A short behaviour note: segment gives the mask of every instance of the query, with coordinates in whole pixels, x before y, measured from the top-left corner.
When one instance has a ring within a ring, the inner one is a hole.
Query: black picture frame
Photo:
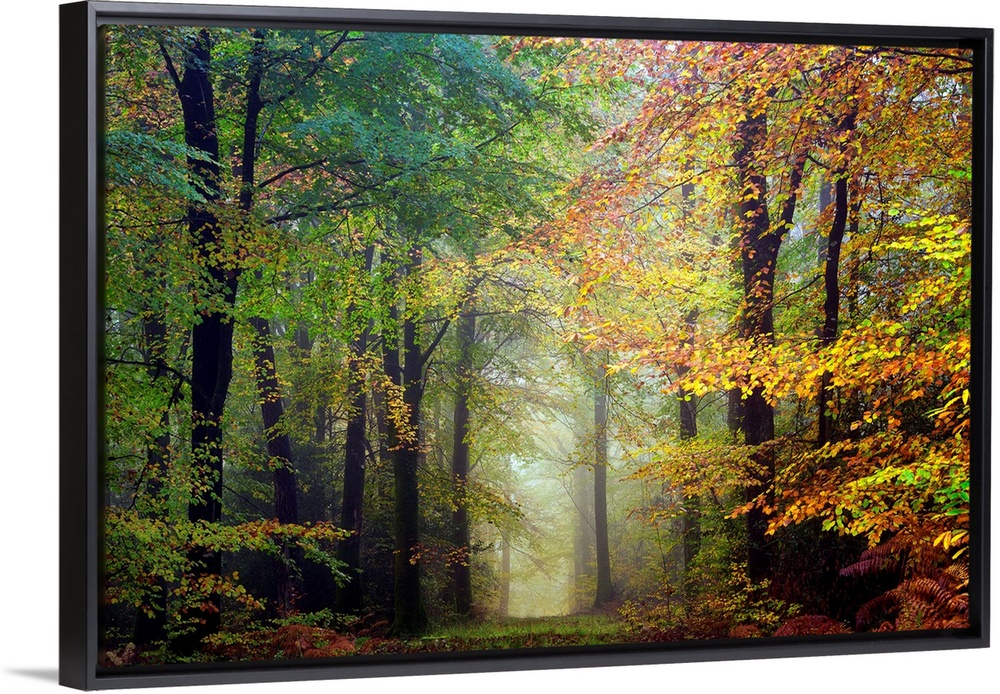
[[[90,689],[284,681],[556,668],[974,648],[989,647],[989,588],[990,504],[989,437],[990,407],[993,33],[992,29],[646,19],[434,12],[100,2],[78,2],[60,6],[60,590],[59,683],[75,688]],[[881,45],[962,46],[974,51],[972,356],[976,375],[971,388],[972,413],[969,629],[943,633],[911,632],[772,640],[692,642],[656,645],[569,649],[555,654],[539,649],[506,652],[439,654],[339,662],[304,663],[300,661],[159,667],[113,674],[98,667],[98,604],[100,513],[101,320],[101,167],[99,26],[117,23],[168,23],[221,26],[319,27],[332,22],[370,29],[624,37],[658,37]]]

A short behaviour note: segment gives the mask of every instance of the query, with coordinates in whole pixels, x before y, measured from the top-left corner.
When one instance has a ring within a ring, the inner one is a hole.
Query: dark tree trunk
[[[390,429],[396,429],[390,437],[394,476],[394,532],[395,536],[394,581],[394,619],[390,629],[393,636],[421,634],[427,627],[427,618],[421,595],[421,565],[420,558],[418,466],[421,457],[420,410],[422,395],[422,375],[423,357],[418,342],[418,327],[413,317],[408,315],[402,319],[403,359],[400,367],[397,351],[396,365],[391,367],[399,376],[392,381],[401,387],[406,411],[404,425],[401,431],[390,423]],[[420,269],[422,251],[418,248],[412,248],[408,255],[407,271],[412,273]]]
[[[281,428],[285,414],[276,368],[276,356],[272,342],[270,324],[268,318],[257,316],[249,319],[254,331],[255,378],[266,442],[268,465],[272,472],[275,514],[280,524],[298,524],[297,485],[293,462],[290,438]],[[240,202],[241,209],[250,217],[254,204],[255,174],[259,115],[264,105],[260,95],[264,56],[264,30],[255,30],[253,34],[254,46],[252,50],[247,75],[248,79],[242,147]],[[302,590],[297,575],[302,555],[292,543],[284,542],[281,549],[281,555],[276,564],[276,590],[275,613],[283,617],[294,612],[296,600]]]
[[[351,346],[350,377],[347,396],[351,406],[346,431],[344,481],[341,528],[351,531],[351,535],[339,542],[338,549],[338,558],[345,566],[344,570],[350,581],[337,590],[336,609],[338,613],[360,614],[363,606],[363,592],[361,566],[362,531],[367,448],[367,393],[362,363],[368,350],[369,330],[367,326],[359,330]],[[371,272],[374,256],[374,246],[369,246],[365,252],[365,273]],[[352,304],[347,310],[348,324],[357,323],[358,307]]]
[[[232,375],[232,323],[230,313],[236,298],[239,271],[219,259],[220,250],[225,248],[218,221],[210,206],[219,198],[219,146],[217,138],[213,91],[210,78],[211,44],[208,30],[202,30],[191,39],[185,56],[183,77],[179,79],[168,61],[168,67],[175,80],[183,114],[186,144],[205,156],[189,158],[188,165],[194,175],[194,185],[208,204],[193,204],[188,208],[189,232],[194,242],[195,261],[203,270],[204,293],[213,298],[216,307],[203,308],[192,330],[191,350],[192,354],[191,394],[192,406],[192,481],[188,515],[191,522],[213,524],[222,520],[223,462],[221,421]],[[175,645],[183,653],[193,653],[204,637],[217,631],[220,624],[221,595],[213,594],[188,611],[187,617],[195,622],[193,630],[178,639]],[[217,549],[193,546],[188,555],[194,580],[222,574],[222,556]]]
[[[293,464],[290,438],[281,428],[285,413],[275,366],[275,354],[271,339],[269,321],[255,316],[250,322],[255,331],[254,355],[255,359],[255,378],[266,441],[268,464],[271,470],[274,495],[274,507],[277,520],[282,524],[298,524],[297,483]],[[295,603],[300,590],[296,567],[300,565],[301,554],[294,545],[286,543],[282,547],[282,555],[276,564],[276,613],[280,616],[286,616],[294,611]]]
[[[743,278],[744,305],[740,323],[740,336],[749,343],[773,344],[773,318],[774,276],[779,250],[783,236],[792,225],[797,191],[800,185],[805,158],[801,155],[796,159],[788,182],[789,194],[783,205],[777,226],[772,229],[767,200],[767,180],[756,153],[765,149],[767,134],[766,116],[762,113],[750,114],[737,128],[739,142],[734,157],[740,184],[741,261]],[[745,444],[754,447],[752,479],[746,490],[746,501],[754,504],[746,516],[748,536],[748,575],[753,582],[760,582],[772,575],[773,551],[767,538],[768,510],[774,506],[773,480],[775,469],[774,450],[768,445],[774,438],[774,412],[762,387],[755,387],[744,401],[742,423]]]
[[[355,372],[348,387],[348,398],[352,403],[346,430],[343,500],[340,526],[352,534],[339,542],[338,549],[338,558],[344,565],[344,571],[349,578],[349,582],[337,590],[336,608],[339,613],[360,614],[362,607],[361,549],[363,514],[363,502],[365,479],[366,444],[367,395],[362,377]],[[362,358],[367,348],[367,330],[356,338],[351,346],[352,356],[356,359]]]
[[[685,574],[689,574],[694,559],[700,549],[701,539],[699,498],[697,494],[685,495],[683,515],[681,521],[683,561]],[[681,442],[697,438],[697,399],[693,393],[681,388],[678,392],[679,422],[679,433]],[[684,344],[689,347],[693,347],[699,312],[695,307],[686,312],[684,329],[685,335]],[[682,202],[685,217],[689,217],[695,191],[693,183],[685,183],[681,189]],[[690,370],[686,364],[680,364],[677,368],[678,378],[682,379]],[[685,593],[689,592],[689,582],[685,579]]]
[[[452,539],[456,554],[452,568],[456,611],[458,615],[465,617],[471,613],[472,601],[472,584],[469,548],[470,544],[470,532],[467,500],[470,463],[468,438],[470,431],[469,401],[472,389],[473,371],[473,351],[476,334],[476,319],[470,303],[459,318],[456,330],[459,354],[454,415],[454,436],[452,462],[452,472],[454,487],[453,535]]]
[[[760,114],[750,116],[737,127],[741,141],[735,156],[740,178],[740,197],[744,200],[740,207],[741,233],[741,251],[744,297],[744,308],[740,328],[741,336],[748,341],[769,341],[773,339],[773,274],[781,237],[771,233],[767,199],[767,180],[753,153],[763,147],[766,140],[766,116]],[[770,576],[772,569],[772,555],[766,538],[767,520],[763,505],[771,506],[774,453],[763,445],[774,439],[774,413],[761,387],[756,387],[743,403],[742,424],[745,444],[758,447],[752,459],[758,469],[753,472],[754,480],[746,489],[746,502],[756,502],[746,516],[748,537],[748,574],[752,581],[759,582]]]
[[[847,225],[850,201],[846,165],[841,167],[835,172],[834,189],[834,212],[825,252],[824,285],[825,293],[824,308],[824,323],[819,336],[820,350],[836,342],[839,326],[839,309],[840,295],[839,274],[841,249]],[[821,377],[818,399],[818,445],[821,447],[832,440],[834,420],[827,403],[834,396],[831,385],[832,377],[831,372],[824,372]],[[849,134],[854,128],[856,115],[852,112],[844,118],[839,129],[842,134]]]
[[[820,333],[820,349],[825,348],[836,340],[839,321],[839,267],[842,242],[846,228],[848,208],[848,187],[846,178],[842,173],[835,182],[835,201],[834,218],[830,229],[826,253],[824,277],[825,296],[824,305],[824,323]],[[832,374],[826,371],[822,374],[818,400],[819,411],[818,444],[821,447],[832,440],[834,421],[826,403],[833,397],[831,385]]]
[[[594,607],[598,608],[610,601],[613,597],[613,589],[611,577],[607,514],[607,468],[608,464],[607,415],[607,379],[604,363],[597,366],[594,405],[595,438],[594,479],[594,516],[597,583]]]

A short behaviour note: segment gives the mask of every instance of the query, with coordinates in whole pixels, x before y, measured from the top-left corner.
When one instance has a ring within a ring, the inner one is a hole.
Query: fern
[[[896,562],[889,563],[886,559],[874,557],[860,559],[856,562],[840,570],[840,575],[852,578],[859,578],[872,575],[895,568]]]
[[[866,550],[861,554],[858,561],[841,569],[840,574],[846,577],[857,578],[885,573],[894,573],[899,572],[901,567],[905,566],[912,553],[913,547],[905,535],[897,535],[881,544]]]
[[[955,561],[939,548],[916,544],[909,545],[898,536],[881,545],[863,552],[858,561],[841,570],[841,575],[855,578],[873,575],[888,571],[898,572],[901,578],[897,586],[863,604],[856,613],[856,628],[860,631],[875,631],[968,628],[968,567],[964,559]]]
[[[916,578],[903,583],[894,590],[899,594],[903,607],[899,621],[906,624],[905,628],[922,629],[962,628],[968,626],[968,594],[960,594],[930,578]]]
[[[892,590],[870,600],[861,606],[856,615],[856,628],[858,632],[869,631],[876,631],[895,630],[895,623],[901,607],[898,597]],[[892,629],[878,628],[887,624],[892,625]]]
[[[803,615],[787,621],[774,632],[774,636],[792,636],[851,633],[851,630],[839,622],[825,615]]]
[[[969,576],[969,569],[966,563],[962,562],[953,564],[946,568],[942,573],[942,580],[947,579],[954,583],[954,589],[963,589],[968,586]]]

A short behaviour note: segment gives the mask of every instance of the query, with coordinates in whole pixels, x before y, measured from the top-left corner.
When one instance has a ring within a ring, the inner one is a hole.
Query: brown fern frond
[[[956,616],[943,623],[937,628],[946,629],[966,629],[970,627],[967,615],[963,616]]]
[[[803,615],[789,620],[783,624],[774,632],[774,636],[789,636],[831,634],[842,634],[851,633],[851,630],[839,622],[824,615]]]
[[[865,558],[900,559],[904,553],[909,552],[912,548],[912,543],[907,536],[901,535],[897,535],[886,540],[880,544],[870,548],[861,553],[861,558]]]
[[[880,572],[894,570],[897,562],[875,557],[862,559],[841,569],[839,573],[842,576],[853,578],[858,578],[873,575]]]
[[[964,557],[956,561],[948,551],[926,540],[933,534],[923,533],[901,533],[863,552],[856,562],[842,569],[840,575],[856,578],[875,575],[894,574],[900,582],[894,588],[862,605],[856,614],[856,626],[859,631],[874,631],[963,628],[968,627],[968,596],[966,591],[969,577],[967,561]]]
[[[911,545],[900,536],[896,536],[879,545],[868,549],[861,553],[858,561],[841,569],[840,574],[847,577],[859,577],[872,575],[876,573],[896,571],[907,558],[912,549]]]
[[[969,602],[968,595],[964,593],[956,594],[952,593],[946,604],[938,605],[933,616],[933,625],[927,628],[966,628],[970,626],[968,619],[969,609]]]
[[[945,608],[955,593],[943,587],[936,580],[926,577],[918,577],[904,581],[890,592],[894,592],[902,599],[908,601],[919,601],[935,609]]]
[[[947,563],[948,559],[946,556],[934,549],[925,549],[924,551],[914,554],[911,560],[906,567],[906,575],[911,578],[926,577],[932,577],[936,579],[943,573],[942,566]]]
[[[958,594],[953,590],[930,578],[916,578],[905,581],[891,591],[900,601],[901,609],[897,624],[898,629],[929,629],[952,628],[951,624],[961,624],[967,627],[968,603],[968,595]]]
[[[968,583],[969,579],[969,571],[968,564],[964,562],[959,562],[951,565],[946,568],[943,573],[954,581],[956,589],[965,587]]]
[[[901,608],[901,602],[899,598],[894,592],[890,591],[874,598],[863,604],[856,614],[856,630],[861,631],[884,631],[883,627],[887,621],[893,625]]]

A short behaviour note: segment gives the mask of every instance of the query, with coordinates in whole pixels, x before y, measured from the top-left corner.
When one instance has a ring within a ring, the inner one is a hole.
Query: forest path
[[[440,627],[418,641],[432,646],[431,650],[466,650],[528,648],[560,646],[595,645],[621,642],[629,639],[623,632],[622,618],[616,614],[590,614],[560,615],[545,617],[515,618],[471,624],[455,624]]]

